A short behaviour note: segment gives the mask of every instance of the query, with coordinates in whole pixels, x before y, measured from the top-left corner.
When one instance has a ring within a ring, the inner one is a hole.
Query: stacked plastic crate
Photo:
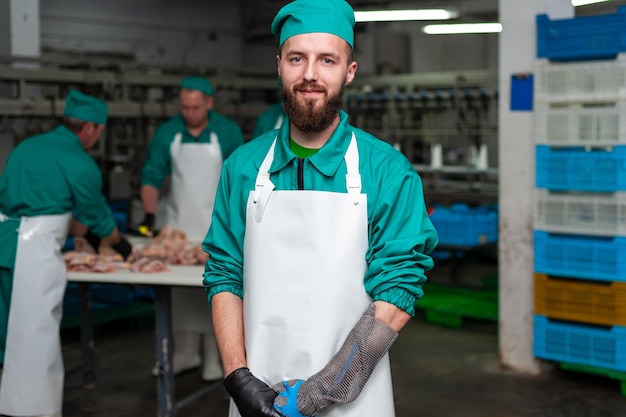
[[[535,69],[536,177],[535,224],[535,283],[534,352],[537,357],[558,362],[565,368],[602,374],[621,380],[622,394],[626,394],[626,301],[626,9],[622,7],[614,14],[551,21],[546,15],[537,16],[537,61]]]

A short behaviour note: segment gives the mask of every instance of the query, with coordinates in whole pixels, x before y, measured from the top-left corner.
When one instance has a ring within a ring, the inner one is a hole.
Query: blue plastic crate
[[[555,321],[539,315],[534,315],[534,353],[536,357],[561,362],[593,366],[620,371],[626,371],[626,327],[619,326],[607,327],[586,325],[575,323]]]
[[[449,207],[436,205],[430,217],[432,223],[437,231],[440,245],[474,246],[483,244],[496,242],[498,235],[498,215],[496,210],[490,207],[481,206],[479,207],[470,207],[465,204],[455,204]]]
[[[534,246],[535,258],[534,262],[535,272],[555,276],[602,281],[615,281],[626,282],[626,237],[607,237],[553,234],[542,231],[534,231]]]
[[[616,146],[610,151],[596,149],[588,151],[581,147],[557,148],[551,148],[545,145],[537,145],[536,150],[536,187],[555,191],[612,192],[626,190],[626,146]]]
[[[121,212],[113,211],[112,214],[118,228],[121,233],[127,233],[128,229],[128,214],[124,212]]]
[[[626,7],[621,6],[617,9],[616,13],[612,14],[578,17],[570,19],[561,19],[551,20],[546,14],[536,15],[537,58],[547,58],[553,61],[570,61],[615,58],[617,54],[626,50]]]

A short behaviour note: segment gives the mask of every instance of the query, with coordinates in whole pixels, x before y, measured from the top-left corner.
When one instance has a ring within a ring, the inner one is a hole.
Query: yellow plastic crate
[[[544,274],[534,274],[534,305],[535,313],[541,315],[556,319],[611,326],[616,325],[626,325],[626,283],[618,282],[583,281],[551,277]]]

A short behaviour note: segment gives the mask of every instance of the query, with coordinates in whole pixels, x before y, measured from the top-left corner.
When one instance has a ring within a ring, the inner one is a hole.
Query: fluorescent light
[[[576,7],[577,6],[581,6],[609,1],[607,0],[571,0],[571,2],[572,6]]]
[[[451,34],[474,33],[498,33],[502,31],[502,25],[499,23],[465,23],[461,24],[449,24],[427,25],[422,28],[422,31],[427,34]]]
[[[426,20],[443,20],[452,19],[458,17],[458,12],[442,9],[415,9],[413,10],[384,10],[356,11],[354,12],[356,22],[391,21],[403,21]]]

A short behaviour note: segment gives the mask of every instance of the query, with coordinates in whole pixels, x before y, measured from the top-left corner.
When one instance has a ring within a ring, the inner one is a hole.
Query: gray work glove
[[[374,318],[375,305],[371,304],[349,334],[341,348],[323,369],[305,381],[299,380],[284,381],[273,387],[278,393],[273,406],[285,416],[294,417],[309,417],[316,416],[320,411],[335,403],[344,404],[353,401],[357,398],[377,365],[387,352],[397,337],[398,333],[385,323]]]

